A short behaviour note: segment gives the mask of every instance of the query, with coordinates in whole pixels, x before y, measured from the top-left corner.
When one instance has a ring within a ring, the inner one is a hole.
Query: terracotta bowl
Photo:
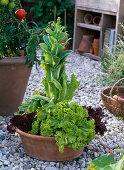
[[[83,149],[76,151],[75,151],[71,148],[65,147],[64,152],[62,153],[60,153],[56,144],[55,137],[49,137],[45,136],[33,135],[26,133],[18,129],[16,129],[16,132],[21,135],[20,136],[24,147],[24,151],[27,152],[25,153],[31,157],[46,161],[64,161],[71,160],[78,157],[82,154],[83,150]]]

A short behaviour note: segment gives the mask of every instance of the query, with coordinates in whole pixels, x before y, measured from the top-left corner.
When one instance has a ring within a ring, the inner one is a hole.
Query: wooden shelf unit
[[[109,28],[115,29],[115,43],[117,39],[117,34],[121,34],[122,32],[122,28],[121,28],[119,23],[120,23],[124,22],[124,11],[123,13],[124,5],[124,0],[98,0],[100,1],[92,0],[76,0],[75,15],[74,33],[73,42],[73,51],[77,51],[77,47],[78,48],[81,41],[83,35],[94,35],[95,38],[99,38],[100,39],[99,50],[99,56],[95,56],[89,53],[83,53],[84,55],[89,57],[93,59],[100,60],[102,56],[103,46],[104,42],[105,34],[106,29]],[[84,21],[84,17],[86,13],[90,13],[94,16],[100,16],[101,18],[100,26],[98,26],[91,24],[86,24]]]

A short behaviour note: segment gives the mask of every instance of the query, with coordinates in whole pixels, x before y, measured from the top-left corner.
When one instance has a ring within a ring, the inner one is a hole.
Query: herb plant
[[[29,62],[31,65],[35,62],[40,62],[37,57],[36,55],[36,51],[39,43],[39,37],[41,33],[41,31],[42,30],[38,29],[31,30],[28,26],[25,19],[25,11],[22,9],[20,9],[21,7],[20,1],[19,0],[15,0],[14,5],[11,5],[10,3],[6,5],[0,5],[0,59],[7,57],[10,57],[21,56],[21,52],[22,50],[24,51],[24,55],[27,56],[27,62],[26,60],[27,65]]]

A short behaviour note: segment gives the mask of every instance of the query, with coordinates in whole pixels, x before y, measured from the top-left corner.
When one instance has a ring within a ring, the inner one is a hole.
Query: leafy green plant
[[[35,106],[37,109],[40,108],[41,111],[42,104],[46,111],[48,111],[47,106],[46,108],[45,104],[52,106],[61,101],[62,101],[66,100],[71,101],[75,91],[78,87],[80,82],[77,81],[75,76],[76,75],[72,74],[71,79],[71,81],[69,81],[66,73],[65,70],[66,59],[68,55],[71,51],[70,50],[66,51],[64,51],[65,45],[68,41],[68,35],[65,31],[63,33],[64,27],[61,26],[60,18],[58,18],[57,23],[53,22],[49,28],[46,28],[46,33],[48,34],[43,36],[44,42],[45,43],[40,43],[40,44],[42,51],[42,58],[43,62],[42,65],[45,71],[45,77],[43,81],[43,82],[45,89],[45,94],[41,93],[37,94],[38,93],[34,93],[35,95],[24,102],[19,108],[19,112],[15,114],[19,114],[20,111],[28,112],[28,114],[30,110],[30,113],[35,112],[34,108],[33,106],[37,104],[35,103],[40,103],[39,107],[36,106]],[[62,43],[63,38],[65,41],[65,43]]]
[[[46,119],[41,119],[38,127],[35,126],[35,131],[32,129],[33,130],[28,133],[35,134],[36,130],[36,128],[38,128],[37,131],[38,132],[40,126],[40,135],[43,136],[55,136],[56,140],[56,144],[58,145],[60,153],[64,151],[64,146],[67,146],[74,149],[74,150],[78,150],[82,148],[93,139],[95,135],[95,132],[94,127],[95,129],[94,121],[93,119],[89,121],[87,121],[88,115],[88,113],[86,109],[84,109],[76,103],[67,104],[69,103],[67,102],[60,102],[56,104],[55,109],[54,109],[48,114],[47,115]]]
[[[123,170],[124,166],[124,154],[118,162],[117,163],[114,159],[114,157],[112,153],[110,154],[109,155],[107,154],[101,155],[101,156],[92,161],[90,165],[87,169],[88,170],[94,170],[92,169],[97,170]]]
[[[18,16],[20,19],[18,19],[16,15],[17,15],[16,12],[20,7],[21,9],[21,5],[19,0],[15,0],[14,5],[15,6],[5,5],[0,5],[0,59],[7,57],[10,57],[21,56],[21,52],[23,49],[25,57],[26,55],[28,56],[27,59],[26,64],[30,63],[31,65],[35,62],[39,63],[40,62],[36,55],[36,51],[40,41],[39,36],[40,38],[41,31],[42,30],[38,29],[31,30],[28,26],[25,19],[21,19],[20,17],[23,15],[23,18],[25,17],[24,10],[19,10],[21,11],[20,15],[18,12]]]
[[[47,28],[46,31],[47,35],[44,35],[43,37],[44,43],[42,43],[40,44],[41,48],[43,51],[42,53],[43,61],[42,65],[45,71],[45,73],[46,77],[44,78],[43,82],[45,89],[46,96],[50,98],[54,98],[54,102],[56,103],[60,101],[67,100],[71,100],[73,96],[75,91],[78,87],[80,82],[76,81],[76,76],[75,78],[74,73],[71,77],[71,82],[69,82],[67,76],[65,72],[65,69],[66,59],[68,55],[71,51],[64,51],[65,45],[68,41],[68,36],[66,32],[63,32],[64,28],[65,27],[61,27],[60,18],[58,18],[56,25],[54,22],[51,24],[51,28]],[[65,41],[65,43],[62,43],[63,38]]]
[[[66,15],[67,22],[67,26],[66,28],[69,33],[69,34],[72,38],[73,34],[74,16],[73,12],[74,10],[74,5],[72,5],[71,0],[44,0],[46,1],[39,0],[38,4],[34,5],[31,9],[30,11],[33,16],[34,21],[38,23],[42,29],[43,28],[46,27],[50,21],[54,20],[54,9],[55,5],[57,9],[56,11],[56,15],[57,17],[61,17],[62,19],[63,24],[64,22],[64,12],[66,8],[67,12],[66,13],[67,17]]]
[[[104,58],[103,58],[102,62],[103,70],[106,74],[107,73],[104,78],[105,79],[105,83],[108,84],[112,85],[120,79],[124,77],[124,37],[122,36],[120,36],[119,40],[117,42],[116,48],[112,53],[109,48],[105,51],[108,57]],[[124,26],[122,25],[123,30],[124,30]]]

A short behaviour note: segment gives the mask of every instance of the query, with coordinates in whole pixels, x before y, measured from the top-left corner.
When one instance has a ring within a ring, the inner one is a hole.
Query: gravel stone
[[[68,63],[66,65],[66,71],[69,79],[69,81],[73,72],[76,76],[78,81],[80,81],[80,87],[76,90],[75,95],[71,101],[76,102],[83,106],[85,105],[95,107],[102,107],[105,114],[103,121],[106,121],[107,131],[103,136],[95,135],[95,139],[93,139],[91,143],[84,147],[84,151],[80,157],[70,161],[60,162],[50,162],[34,159],[25,154],[21,141],[18,134],[9,134],[6,129],[6,125],[8,124],[10,119],[13,116],[0,116],[0,170],[86,170],[91,161],[102,154],[109,153],[108,147],[116,154],[116,159],[119,159],[120,154],[114,150],[117,148],[124,148],[123,132],[124,130],[124,121],[117,118],[113,114],[106,110],[102,102],[101,97],[101,92],[104,88],[99,83],[99,76],[103,76],[104,74],[101,69],[101,61],[95,61],[80,55],[76,53],[71,53],[67,59]],[[40,65],[37,70],[34,65],[31,74],[26,91],[24,96],[24,100],[31,96],[34,90],[38,90],[44,92],[44,86],[42,85],[42,81],[45,75],[43,68]]]
[[[55,167],[46,167],[45,170],[57,170],[57,168]]]

